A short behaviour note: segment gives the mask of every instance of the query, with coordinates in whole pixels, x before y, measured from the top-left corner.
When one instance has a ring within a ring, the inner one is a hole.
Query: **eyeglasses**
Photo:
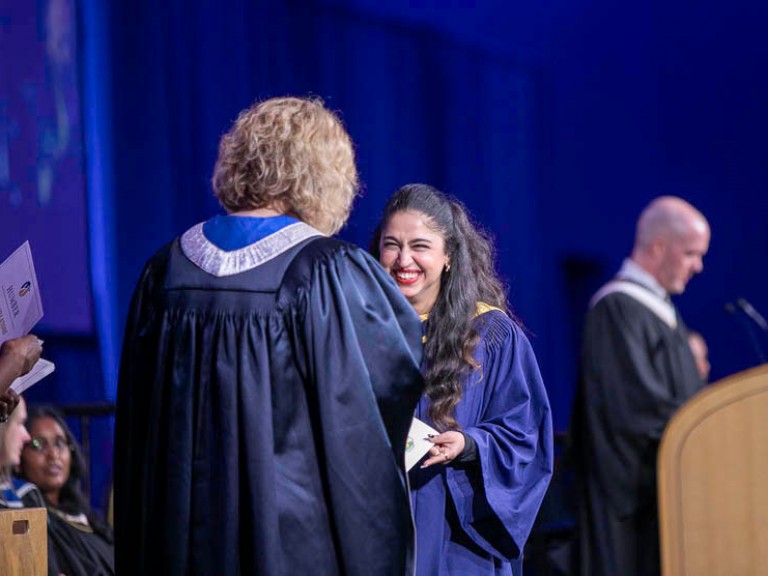
[[[30,440],[25,446],[37,453],[43,453],[47,451],[49,447],[52,447],[55,453],[61,455],[67,450],[71,451],[75,448],[62,437],[56,437],[51,444],[46,438],[38,437]]]

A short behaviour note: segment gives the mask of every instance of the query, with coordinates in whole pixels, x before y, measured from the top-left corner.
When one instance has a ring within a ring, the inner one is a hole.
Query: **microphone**
[[[768,332],[768,323],[762,315],[744,298],[739,298],[736,303],[741,310],[755,322],[763,331]]]

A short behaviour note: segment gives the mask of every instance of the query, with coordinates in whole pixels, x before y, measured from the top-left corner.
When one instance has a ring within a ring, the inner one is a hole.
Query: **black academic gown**
[[[55,554],[59,572],[68,576],[114,576],[115,572],[114,561],[114,545],[105,535],[59,516],[55,511],[49,509],[48,536],[51,545],[48,551]]]
[[[588,312],[584,329],[579,386],[577,390],[571,427],[573,447],[572,458],[577,471],[579,551],[578,560],[582,576],[615,576],[658,575],[660,571],[656,478],[656,454],[662,434],[673,413],[703,386],[687,341],[687,331],[678,314],[677,328],[673,328],[643,304],[625,293],[615,292],[604,297]]]
[[[247,272],[217,278],[201,270],[182,253],[178,239],[158,252],[146,266],[132,300],[122,356],[117,404],[114,495],[117,574],[298,576],[307,574],[385,576],[411,573],[413,533],[403,461],[407,429],[424,384],[418,370],[421,358],[421,331],[417,315],[378,263],[362,250],[333,238],[311,238]]]
[[[14,477],[13,484],[17,496],[25,508],[47,508],[48,576],[114,576],[114,550],[111,531],[106,525],[91,513],[82,512],[87,518],[87,524],[73,519],[46,504],[44,497],[36,485],[24,479]]]

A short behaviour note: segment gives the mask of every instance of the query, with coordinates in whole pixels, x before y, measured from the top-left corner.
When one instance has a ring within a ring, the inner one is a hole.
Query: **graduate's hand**
[[[433,447],[428,451],[429,458],[422,463],[421,468],[426,468],[434,464],[447,464],[459,456],[464,449],[465,445],[464,435],[460,432],[454,431],[448,431],[437,435],[431,436],[427,439],[433,443]]]

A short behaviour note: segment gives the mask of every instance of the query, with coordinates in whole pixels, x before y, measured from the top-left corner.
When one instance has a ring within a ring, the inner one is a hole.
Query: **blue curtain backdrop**
[[[265,3],[243,2],[221,11],[217,2],[170,2],[157,5],[147,2],[117,3],[110,18],[113,168],[112,212],[118,216],[113,230],[114,260],[119,264],[110,294],[119,331],[133,286],[145,260],[163,243],[218,210],[209,183],[219,138],[240,111],[257,99],[286,94],[317,95],[340,112],[355,142],[364,189],[343,237],[366,246],[387,196],[405,182],[426,181],[459,196],[487,227],[501,237],[502,270],[512,281],[516,304],[523,308],[535,285],[535,259],[531,257],[537,208],[532,188],[532,71],[514,61],[452,39],[442,33],[393,22],[373,21],[348,9],[306,2]]]
[[[426,181],[460,197],[497,239],[501,271],[510,283],[512,301],[531,334],[553,402],[557,428],[567,427],[581,320],[590,292],[617,268],[631,247],[635,217],[650,198],[666,192],[681,195],[701,208],[713,223],[714,237],[705,272],[678,301],[689,324],[702,331],[711,343],[714,379],[756,364],[756,355],[739,320],[723,313],[723,304],[744,295],[763,310],[768,305],[765,267],[754,264],[765,257],[766,170],[758,159],[768,122],[768,80],[757,71],[768,56],[759,23],[765,21],[768,7],[739,1],[730,4],[656,1],[629,9],[607,1],[529,3],[335,0],[245,1],[120,1],[109,4],[83,0],[84,12],[100,12],[82,34],[104,38],[97,56],[103,67],[90,81],[104,88],[103,136],[89,145],[107,159],[101,192],[103,247],[101,276],[108,287],[97,296],[103,340],[108,395],[114,391],[114,364],[130,293],[144,261],[163,243],[218,209],[208,185],[219,138],[241,109],[257,99],[286,94],[316,94],[340,111],[356,143],[364,191],[342,236],[365,246],[387,195],[404,182]]]
[[[677,301],[688,323],[708,338],[715,380],[758,363],[754,342],[766,346],[764,332],[750,338],[745,317],[725,314],[723,304],[745,296],[760,310],[768,310],[768,274],[765,269],[768,172],[762,159],[768,123],[768,78],[761,73],[768,55],[763,28],[768,6],[743,0],[728,3],[656,0],[632,6],[606,1],[553,0],[543,3],[389,0],[214,1],[80,0],[83,100],[88,173],[90,256],[97,335],[71,344],[58,363],[55,398],[83,393],[76,377],[103,382],[103,399],[113,400],[123,325],[133,286],[146,259],[161,245],[218,210],[209,183],[219,138],[240,111],[255,100],[284,94],[318,95],[341,113],[356,144],[364,191],[342,236],[365,246],[388,194],[404,183],[424,180],[460,197],[497,239],[500,270],[509,282],[512,303],[530,332],[553,406],[556,429],[567,428],[575,377],[580,325],[590,293],[618,267],[631,248],[636,216],[650,199],[662,193],[679,194],[701,208],[713,224],[713,241],[704,272]],[[103,466],[109,466],[111,436],[104,432]]]

